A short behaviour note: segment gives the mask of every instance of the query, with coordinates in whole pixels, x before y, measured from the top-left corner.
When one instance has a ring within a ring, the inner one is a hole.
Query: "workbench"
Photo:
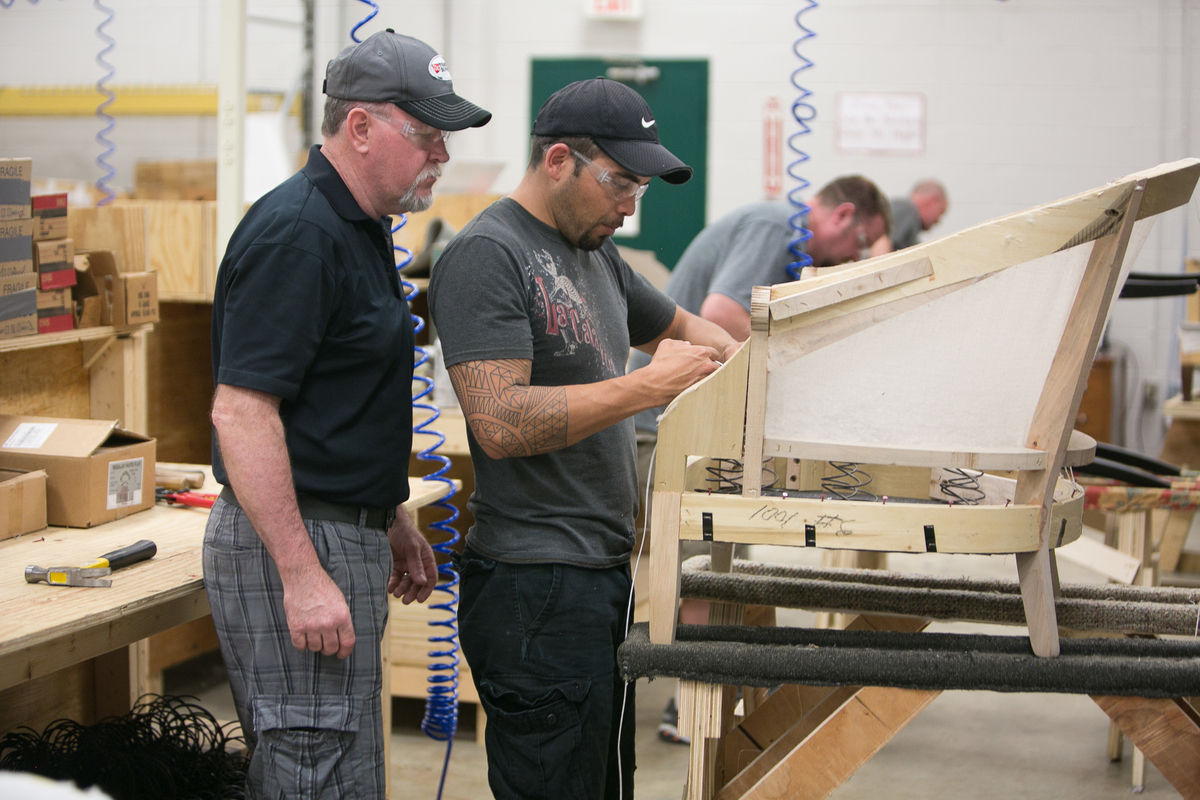
[[[208,510],[161,505],[91,529],[49,528],[0,542],[0,617],[7,621],[0,634],[0,733],[23,724],[39,730],[55,718],[70,717],[86,724],[110,714],[125,714],[138,697],[152,686],[146,637],[209,615],[209,607],[202,583],[201,549]],[[25,565],[56,566],[86,564],[105,553],[140,539],[151,539],[159,548],[154,559],[114,572],[110,588],[74,588],[25,583],[23,572]],[[445,484],[410,479],[410,498],[404,505],[410,514],[446,494]],[[384,724],[390,730],[390,649],[385,646],[381,655],[384,662]],[[206,471],[205,493],[217,491],[208,467],[192,467]]]

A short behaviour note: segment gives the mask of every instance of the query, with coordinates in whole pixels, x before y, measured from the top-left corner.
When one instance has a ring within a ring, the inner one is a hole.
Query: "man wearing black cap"
[[[615,650],[624,638],[631,599],[630,560],[637,506],[633,413],[662,404],[714,370],[738,345],[721,328],[683,310],[629,268],[610,239],[656,175],[673,185],[689,180],[692,171],[660,144],[656,120],[640,94],[616,81],[598,79],[574,83],[551,96],[537,115],[528,169],[517,189],[477,216],[447,247],[431,274],[430,303],[448,370],[468,422],[476,488],[469,505],[476,519],[461,559],[460,629],[462,645],[488,718],[486,737],[491,788],[497,799],[632,797],[633,703],[616,671]],[[631,345],[655,356],[645,369],[626,377],[624,368]]]
[[[427,599],[437,580],[432,552],[403,509],[411,438],[412,322],[396,273],[388,215],[427,208],[442,163],[446,162],[445,132],[483,125],[491,114],[455,95],[444,60],[426,44],[387,30],[343,51],[327,68],[324,145],[312,147],[306,167],[255,203],[233,233],[221,265],[213,307],[214,475],[225,487],[211,514],[203,548],[206,588],[243,731],[252,751],[246,797],[383,798],[386,785],[382,725],[380,648],[390,591],[405,602]]]

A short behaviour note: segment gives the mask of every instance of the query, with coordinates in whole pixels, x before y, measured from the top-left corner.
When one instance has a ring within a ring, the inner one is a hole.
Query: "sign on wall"
[[[837,94],[835,102],[835,142],[839,151],[867,151],[885,153],[920,154],[925,152],[925,96],[917,93],[869,93],[845,92]]]
[[[640,20],[643,16],[643,0],[585,0],[585,13],[588,18],[594,19],[617,20]]]

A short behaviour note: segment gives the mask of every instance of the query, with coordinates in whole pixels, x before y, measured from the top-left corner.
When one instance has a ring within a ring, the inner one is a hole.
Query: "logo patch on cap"
[[[439,55],[435,55],[430,61],[428,65],[428,70],[431,76],[438,80],[449,81],[452,79],[444,59]]]

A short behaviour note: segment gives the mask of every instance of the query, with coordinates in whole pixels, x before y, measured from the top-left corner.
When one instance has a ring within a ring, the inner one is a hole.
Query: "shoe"
[[[657,729],[657,735],[660,740],[673,744],[690,745],[690,738],[680,735],[678,728],[678,711],[675,698],[671,697],[668,702],[663,713],[662,720]]]

